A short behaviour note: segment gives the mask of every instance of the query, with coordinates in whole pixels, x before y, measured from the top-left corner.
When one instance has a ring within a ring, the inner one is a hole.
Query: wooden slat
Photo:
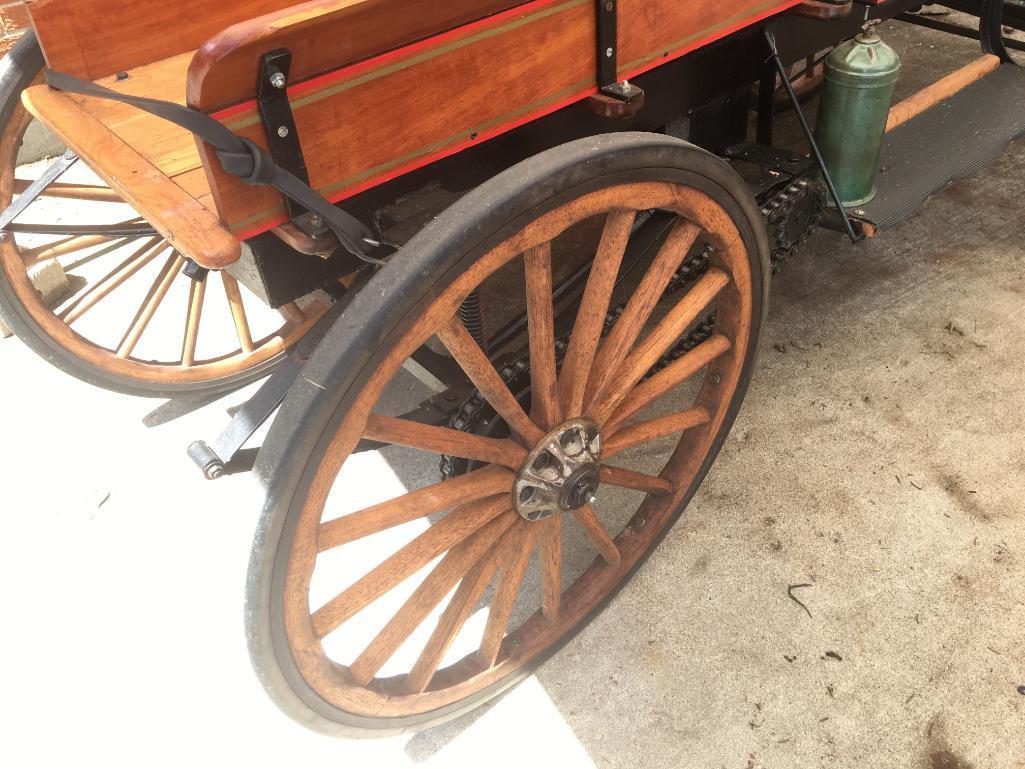
[[[512,522],[516,520],[508,496],[483,502],[467,504],[453,511],[319,609],[313,615],[313,623],[318,636],[323,638],[369,604],[414,574],[438,556],[454,547],[488,523],[501,516]]]
[[[553,295],[553,280],[550,242],[530,250],[525,255],[526,297],[529,334],[532,418],[545,431],[553,430],[562,421],[557,388]]]
[[[313,186],[335,202],[379,183],[500,134],[525,121],[547,114],[595,93],[595,0],[537,0],[456,30],[292,87],[289,93]],[[633,0],[619,7],[620,77],[632,77],[726,35],[754,21],[798,4],[801,0],[691,0]],[[243,237],[270,229],[285,219],[281,196],[271,190],[250,188],[224,173],[212,156],[206,160],[218,209],[233,232]],[[259,143],[267,143],[254,102],[216,115],[229,128]],[[201,79],[216,82],[220,77],[219,67],[213,65]],[[227,80],[243,77],[242,71],[226,64]],[[339,121],[340,114],[359,118]],[[243,76],[251,83],[253,68]]]
[[[514,515],[501,517],[491,522],[447,553],[350,667],[350,673],[359,684],[365,685],[371,681],[380,669],[479,559],[486,556],[499,538],[513,535],[519,523]]]
[[[504,419],[514,433],[529,446],[536,444],[544,437],[544,433],[531,421],[491,363],[458,318],[453,318],[437,335],[466,374],[500,416]]]
[[[286,48],[294,55],[291,79],[298,81],[357,62],[466,23],[523,4],[525,0],[339,0],[316,0],[262,16],[257,13],[208,41],[197,54],[189,74],[189,103],[198,108],[210,110],[252,98],[254,64],[267,51]]]
[[[583,413],[585,392],[595,354],[608,313],[620,268],[636,217],[636,211],[611,211],[608,217],[580,306],[562,369],[559,385],[563,413],[571,419]]]
[[[97,173],[114,191],[128,202],[181,252],[203,266],[213,269],[221,269],[237,261],[241,254],[241,246],[238,240],[224,229],[216,216],[189,196],[166,175],[108,129],[71,97],[43,85],[28,89],[22,96],[28,110],[43,122],[69,147],[86,159]]]
[[[427,425],[377,414],[371,414],[363,437],[369,440],[421,449],[427,451],[488,463],[493,463],[518,471],[526,458],[526,450],[509,439],[492,439],[452,429]]]
[[[507,627],[537,540],[538,527],[534,525],[526,525],[515,549],[509,554],[502,566],[502,572],[489,611],[488,618],[477,657],[486,668],[493,667],[498,657]]]
[[[591,543],[606,561],[610,564],[617,564],[622,559],[617,546],[609,535],[594,509],[591,505],[586,505],[580,509],[573,511],[573,517],[581,527]]]
[[[730,281],[723,271],[713,267],[701,279],[672,309],[636,347],[612,375],[606,388],[597,395],[596,401],[586,409],[586,413],[600,425],[605,424],[608,418],[628,395],[634,386],[646,376],[663,355],[682,338],[687,329]]]
[[[171,3],[160,0],[34,0],[27,5],[50,66],[66,73],[93,80],[195,49],[233,24],[294,5],[296,0],[254,0],[215,2],[208,0],[177,0]]]
[[[607,384],[617,375],[657,304],[663,296],[673,276],[687,256],[700,231],[698,225],[679,219],[631,297],[624,311],[596,354],[587,389],[587,398],[591,399],[600,394]]]
[[[656,401],[680,385],[700,370],[731,348],[731,342],[724,335],[716,334],[690,352],[635,388],[629,397],[602,428],[607,433],[614,436],[621,426]]]
[[[889,113],[886,129],[889,132],[946,99],[999,68],[1001,62],[998,56],[986,54],[965,66],[916,93],[892,107]]]
[[[603,458],[609,459],[633,447],[669,436],[709,423],[711,418],[707,409],[697,407],[684,411],[670,414],[650,420],[618,430],[608,439],[603,442],[602,451]]]
[[[667,496],[673,493],[674,488],[671,482],[664,479],[617,467],[602,465],[600,472],[601,482],[615,486],[640,491],[658,496]]]
[[[504,492],[510,492],[515,475],[507,470],[494,467],[485,467],[470,473],[429,486],[406,494],[393,500],[375,505],[320,525],[318,544],[321,553],[381,531],[434,514],[475,499],[479,500]]]
[[[499,543],[473,570],[464,577],[438,622],[436,627],[408,676],[408,690],[412,693],[421,693],[428,687],[442,660],[475,608],[507,554],[509,541]]]
[[[539,560],[541,575],[541,600],[543,616],[552,623],[556,620],[561,607],[562,549],[562,520],[560,516],[555,516],[538,524],[542,529],[540,533]]]

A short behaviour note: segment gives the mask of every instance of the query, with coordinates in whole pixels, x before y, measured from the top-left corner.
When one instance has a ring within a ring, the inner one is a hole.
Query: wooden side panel
[[[88,161],[90,165],[115,192],[131,204],[180,252],[205,267],[220,269],[238,261],[242,246],[221,224],[215,214],[187,193],[172,179],[119,137],[71,96],[42,84],[25,90],[23,98],[26,108],[52,130],[66,145]]]
[[[302,80],[354,63],[487,16],[524,4],[526,0],[338,0],[316,0],[238,24],[209,41],[198,51],[189,73],[189,105],[207,111],[252,99],[260,56],[277,48],[288,48],[293,54],[292,80]]]
[[[300,4],[295,0],[32,0],[28,5],[33,22],[51,68],[90,80],[94,80],[196,49],[231,25]]]
[[[594,94],[596,65],[595,0],[537,0],[503,13],[294,86],[288,90],[314,188],[335,202]],[[620,77],[633,77],[754,22],[799,4],[800,0],[620,0]],[[247,237],[284,222],[282,197],[271,190],[247,187],[224,173],[215,157],[204,158],[216,206],[236,236]],[[214,115],[234,131],[265,145],[267,140],[252,101]],[[216,67],[207,72],[207,79],[220,77]]]

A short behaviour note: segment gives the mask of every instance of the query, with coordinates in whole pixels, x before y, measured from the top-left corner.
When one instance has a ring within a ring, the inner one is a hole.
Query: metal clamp
[[[290,172],[308,186],[310,179],[287,90],[293,56],[289,50],[282,48],[266,54],[261,58],[257,94],[258,107],[266,133],[269,150],[276,164]],[[305,234],[314,238],[321,237],[329,231],[323,219],[286,196],[285,203],[294,224]]]
[[[598,85],[600,92],[604,95],[628,104],[644,97],[644,91],[625,80],[620,81],[618,75],[618,0],[597,0],[597,39]]]

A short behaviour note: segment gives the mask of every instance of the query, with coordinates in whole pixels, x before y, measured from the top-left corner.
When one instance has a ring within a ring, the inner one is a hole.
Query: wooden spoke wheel
[[[0,315],[10,328],[35,351],[69,373],[97,385],[130,394],[168,395],[229,390],[266,374],[321,316],[325,308],[317,301],[272,311],[225,272],[211,273],[197,281],[182,272],[187,259],[156,232],[80,161],[53,183],[0,236]],[[19,168],[19,154],[30,130],[36,143],[50,139],[20,103],[21,91],[40,79],[44,60],[31,34],[11,52],[0,86],[0,210],[4,209],[55,161],[42,161]]]
[[[650,134],[620,134],[567,144],[519,165],[470,194],[421,233],[354,299],[281,414],[263,453],[258,475],[269,480],[269,494],[251,565],[247,616],[251,653],[264,685],[286,712],[313,728],[341,734],[380,734],[438,723],[475,707],[517,681],[573,635],[622,587],[680,514],[708,470],[734,420],[747,387],[766,303],[767,251],[762,225],[743,182],[720,160],[683,142]],[[450,356],[500,417],[505,430],[487,436],[403,420],[396,397],[410,389],[404,364],[423,344]],[[523,298],[517,309],[527,315],[530,386],[527,398],[518,397],[460,320],[460,308],[473,291]],[[566,240],[595,225],[593,263],[577,309],[570,311],[568,345],[555,343],[564,313],[553,305],[553,285],[565,271]],[[368,480],[366,441],[404,447],[389,463],[408,477],[407,492],[381,500]],[[655,211],[673,215],[659,246],[624,280],[624,260],[639,223]],[[475,470],[447,480],[411,470],[417,456],[436,468],[439,454],[475,460]],[[708,270],[686,290],[666,294],[673,279],[698,244],[711,256]],[[669,353],[712,310],[715,328],[698,345],[667,363]],[[609,310],[621,298],[623,304],[609,330]],[[650,457],[657,448],[664,457],[653,470]]]

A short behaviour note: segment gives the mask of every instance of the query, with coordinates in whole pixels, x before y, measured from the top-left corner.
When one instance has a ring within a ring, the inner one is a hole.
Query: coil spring
[[[486,353],[488,352],[488,342],[485,322],[482,296],[480,290],[476,289],[471,293],[460,307],[459,316],[462,323],[481,349]]]

